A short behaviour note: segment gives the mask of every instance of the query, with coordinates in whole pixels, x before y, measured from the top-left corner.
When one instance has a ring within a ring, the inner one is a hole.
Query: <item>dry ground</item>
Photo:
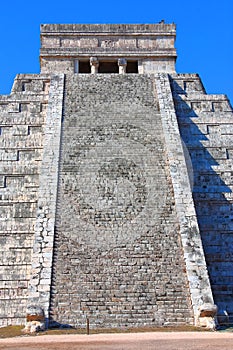
[[[130,333],[93,334],[89,335],[81,334],[41,335],[19,337],[0,339],[0,350],[85,350],[208,350],[212,349],[217,350],[233,350],[233,332],[173,332],[169,331],[167,332],[152,332]]]

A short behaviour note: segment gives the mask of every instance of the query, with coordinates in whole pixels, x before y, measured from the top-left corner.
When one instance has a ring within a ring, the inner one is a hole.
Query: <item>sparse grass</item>
[[[104,329],[106,328],[92,329],[90,327],[90,334],[109,333],[123,333],[146,332],[202,332],[211,331],[204,328],[200,328],[187,325],[182,326],[172,327],[149,327],[127,328],[128,327],[122,328],[116,328],[108,329],[110,328]],[[82,328],[81,329],[75,328],[60,328],[56,329],[49,329],[43,332],[35,333],[30,335],[52,335],[73,334],[86,334],[86,329]],[[22,333],[23,326],[9,326],[7,327],[0,328],[0,338],[23,337],[28,336]]]
[[[8,327],[4,327],[0,328],[0,338],[9,338],[13,337],[22,336],[22,329],[25,327],[21,326],[6,326]]]

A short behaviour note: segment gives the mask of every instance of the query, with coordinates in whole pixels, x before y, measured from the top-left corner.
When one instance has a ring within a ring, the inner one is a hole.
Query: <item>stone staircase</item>
[[[62,129],[61,155],[53,271],[52,294],[50,312],[50,319],[61,324],[69,324],[84,328],[88,317],[92,327],[104,327],[108,328],[129,326],[181,324],[193,323],[193,312],[191,306],[183,253],[180,241],[178,224],[162,126],[154,75],[128,75],[108,74],[90,75],[66,75],[64,106],[64,117]]]

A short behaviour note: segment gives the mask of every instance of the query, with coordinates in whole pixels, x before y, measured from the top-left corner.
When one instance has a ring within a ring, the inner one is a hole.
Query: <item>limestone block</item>
[[[60,38],[51,36],[43,36],[41,40],[42,47],[47,48],[56,48],[60,47]]]
[[[5,176],[4,175],[0,175],[0,188],[5,187]]]
[[[10,113],[15,112],[19,112],[19,103],[17,102],[9,102],[7,109],[8,112]]]
[[[14,150],[2,149],[0,151],[0,160],[3,161],[17,161],[18,159],[18,151]]]
[[[27,103],[20,103],[19,107],[19,111],[22,112],[30,112],[31,108],[31,106],[29,102]]]
[[[2,112],[6,112],[8,107],[8,103],[0,103],[0,110],[1,114]]]
[[[138,37],[137,41],[138,47],[141,48],[154,48],[158,47],[158,43],[157,38],[152,38],[154,39],[149,38],[139,39]]]
[[[155,59],[149,59],[145,58],[147,59],[142,59],[143,73],[146,74],[150,74],[160,72],[165,72],[170,73],[174,72],[175,68],[174,67],[174,62],[171,58],[171,60],[167,59],[166,60],[161,58]]]
[[[231,110],[230,106],[229,105],[228,101],[223,101],[219,102],[217,101],[212,103],[213,109],[215,112],[219,111],[221,112]]]
[[[16,125],[18,126],[13,126],[12,129],[12,135],[14,136],[18,135],[23,136],[27,136],[28,134],[28,126],[26,125],[27,126],[23,125]]]
[[[56,73],[72,73],[74,72],[73,59],[63,58],[65,59],[56,59],[58,60],[46,58],[41,60],[41,71],[47,73],[47,72]]]
[[[126,38],[122,39],[118,39],[116,43],[116,46],[120,48],[136,48],[136,39],[130,38]]]

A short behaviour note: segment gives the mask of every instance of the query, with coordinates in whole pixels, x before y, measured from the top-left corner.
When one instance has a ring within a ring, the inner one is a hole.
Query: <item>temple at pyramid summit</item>
[[[176,73],[175,25],[162,22],[157,24],[41,24],[40,74],[17,74],[10,95],[0,95],[0,326],[25,325],[26,331],[31,332],[53,326],[85,328],[88,321],[92,329],[181,326],[191,325],[213,329],[219,324],[231,324],[233,320],[233,119],[232,108],[226,95],[208,95],[198,74]]]

